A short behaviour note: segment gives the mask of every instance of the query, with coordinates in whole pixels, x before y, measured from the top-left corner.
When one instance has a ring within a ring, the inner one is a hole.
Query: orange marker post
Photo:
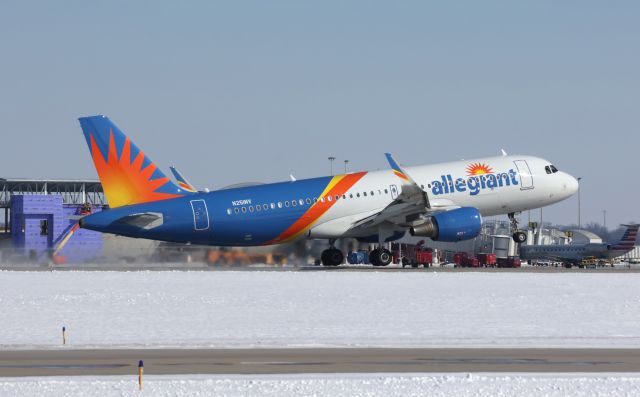
[[[139,361],[138,370],[138,374],[139,390],[142,390],[143,388],[143,371],[144,365],[143,360],[141,360]]]
[[[66,345],[66,328],[64,325],[62,328],[62,337],[63,345]]]

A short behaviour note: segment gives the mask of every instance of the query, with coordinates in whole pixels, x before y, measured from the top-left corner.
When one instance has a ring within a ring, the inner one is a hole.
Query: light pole
[[[346,175],[347,171],[347,165],[349,162],[349,160],[344,160],[344,172]]]
[[[581,229],[581,185],[580,183],[582,179],[582,177],[578,177],[577,179],[579,187],[578,188],[578,229]]]
[[[603,225],[606,230],[606,215],[607,211],[605,210],[603,210]]]
[[[330,175],[333,175],[333,161],[337,158],[333,156],[329,156],[331,157],[328,157],[328,159],[330,162]]]

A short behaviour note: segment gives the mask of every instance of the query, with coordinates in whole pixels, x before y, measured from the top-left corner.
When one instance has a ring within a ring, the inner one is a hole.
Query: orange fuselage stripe
[[[340,198],[357,182],[367,173],[365,172],[335,176],[330,182],[316,202],[293,224],[279,236],[267,243],[270,244],[280,243],[292,240],[300,236],[312,227],[318,220],[325,213],[336,203],[335,196],[340,196]],[[331,201],[328,200],[328,197],[332,197]],[[323,202],[320,198],[324,198]]]

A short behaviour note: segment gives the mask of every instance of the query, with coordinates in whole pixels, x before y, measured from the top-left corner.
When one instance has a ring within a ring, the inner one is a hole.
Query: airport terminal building
[[[46,262],[53,249],[82,216],[101,210],[106,206],[101,184],[97,181],[89,180],[45,180],[23,179],[0,179],[0,209],[3,222],[0,242],[1,252],[8,257],[3,260]],[[92,259],[102,254],[103,238],[100,233],[80,229],[59,254],[71,262],[79,262]]]

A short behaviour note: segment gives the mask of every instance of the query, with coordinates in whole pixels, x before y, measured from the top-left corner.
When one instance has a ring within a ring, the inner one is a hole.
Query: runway
[[[136,375],[138,360],[144,360],[144,374],[258,374],[327,373],[482,372],[640,372],[640,349],[527,349],[495,348],[454,349],[446,348],[317,348],[311,349],[286,348],[282,349],[148,349],[106,350],[30,350],[0,351],[0,377],[29,376],[114,375]]]
[[[64,265],[29,264],[0,264],[0,271],[23,272],[63,272],[67,271],[96,272],[106,271],[111,272],[128,272],[149,271],[160,272],[164,271],[201,272],[377,272],[389,273],[398,272],[439,273],[537,273],[548,274],[563,273],[574,274],[597,273],[621,274],[626,273],[640,273],[640,266],[634,264],[630,267],[620,265],[613,267],[590,269],[580,269],[576,267],[569,269],[563,267],[547,266],[525,266],[518,268],[457,268],[450,265],[425,268],[419,268],[403,267],[396,265],[385,267],[374,267],[370,265],[343,265],[335,267],[314,266],[310,265],[296,266],[292,265],[282,266],[269,266],[265,265],[253,266],[223,266],[207,265],[203,263],[181,264],[168,263],[164,264],[128,264],[88,264],[76,265],[72,264]]]

